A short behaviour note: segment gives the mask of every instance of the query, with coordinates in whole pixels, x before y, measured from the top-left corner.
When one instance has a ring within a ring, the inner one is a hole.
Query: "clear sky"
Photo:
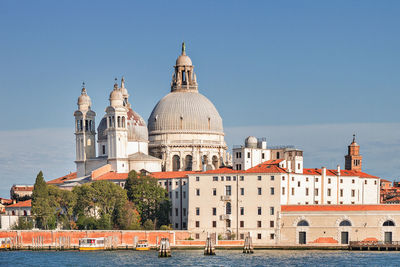
[[[373,174],[396,178],[400,172],[399,134],[392,130],[399,130],[400,40],[400,1],[394,1],[129,1],[13,1],[1,0],[0,5],[0,87],[3,114],[0,119],[0,193],[6,194],[11,183],[32,182],[38,170],[42,168],[49,179],[74,169],[73,114],[83,81],[92,100],[93,108],[98,113],[97,122],[103,115],[115,78],[124,75],[133,108],[147,120],[153,107],[168,92],[174,63],[180,51],[181,42],[186,41],[187,52],[195,65],[200,91],[215,104],[223,119],[229,145],[241,143],[244,136],[251,135],[265,136],[272,144],[290,143],[305,149],[306,167],[314,167],[343,165],[343,156],[353,133],[357,131],[362,152],[370,164],[365,168]],[[388,166],[388,154],[394,162]],[[387,149],[377,153],[382,146]]]

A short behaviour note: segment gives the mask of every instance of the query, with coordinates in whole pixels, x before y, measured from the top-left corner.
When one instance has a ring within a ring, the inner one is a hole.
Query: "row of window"
[[[319,194],[319,190],[320,189],[316,188],[314,190],[314,196],[318,196]],[[331,196],[332,195],[332,191],[329,187],[327,190],[327,196]],[[309,196],[309,188],[305,188],[305,195],[308,196]],[[355,193],[356,193],[354,189],[352,189],[351,192],[351,197],[355,197]],[[291,195],[295,195],[295,189],[293,186],[291,189]],[[340,197],[342,197],[344,196],[343,189],[340,189]],[[285,187],[282,187],[282,195],[285,195]]]
[[[351,222],[348,220],[344,220],[340,222],[339,226],[352,226]],[[305,220],[302,220],[297,223],[297,226],[310,226],[309,222]],[[387,220],[381,225],[384,226],[395,226],[395,223],[391,220]]]
[[[186,191],[182,191],[182,198],[185,199],[186,199]],[[175,198],[178,199],[179,197],[179,192],[177,191],[175,191]],[[169,198],[172,199],[172,192],[169,192]]]
[[[175,216],[178,217],[179,215],[179,209],[177,208],[175,208]],[[183,214],[181,215],[185,216],[187,215],[186,208],[183,208],[182,211]],[[172,218],[172,209],[170,209],[170,215]]]
[[[231,203],[229,202],[227,202],[225,209],[225,214],[230,215],[231,213]],[[274,215],[275,213],[275,209],[274,207],[270,207],[269,209],[269,213],[270,215]],[[214,207],[212,209],[212,215],[215,216],[217,215],[217,209],[218,208]],[[240,215],[245,215],[245,209],[244,207],[240,207]],[[262,207],[257,207],[257,213],[258,215],[262,215]],[[200,208],[198,207],[196,207],[195,211],[197,216],[200,216]],[[186,209],[184,209],[184,216],[186,216]],[[177,208],[176,210],[178,210]]]
[[[228,186],[225,186],[225,195],[227,196],[231,196],[232,194],[232,188],[230,185],[226,185]],[[275,190],[274,187],[270,187],[270,195],[274,195],[275,194]],[[257,188],[257,193],[258,195],[262,195],[262,188],[260,187]],[[212,190],[212,195],[215,196],[217,195],[217,190],[218,189],[214,188]],[[195,189],[196,195],[196,196],[200,196],[200,189],[198,188]],[[245,190],[244,188],[240,188],[240,194],[243,195],[244,195]]]
[[[332,179],[330,178],[328,178],[327,183],[330,184],[332,183]],[[317,177],[315,177],[315,182],[319,182],[319,178]],[[309,178],[307,177],[306,176],[305,182],[309,182]],[[364,184],[368,185],[368,181],[366,180],[364,180]],[[282,181],[286,180],[285,179],[285,176],[282,176]],[[355,184],[355,179],[352,179],[352,183]],[[377,183],[376,179],[375,181],[374,179],[374,185],[378,184]],[[292,177],[292,181],[295,181],[295,177]],[[343,183],[343,179],[340,179],[340,183]],[[298,185],[300,188],[300,181],[298,181]]]
[[[225,225],[228,228],[232,227],[231,226],[231,222],[230,220],[226,220]],[[274,221],[269,221],[269,227],[274,229],[275,225]],[[245,226],[244,220],[239,222],[240,228],[244,228]],[[211,224],[212,224],[212,228],[216,228],[217,226],[217,221],[212,221]],[[257,228],[262,228],[262,221],[257,221]],[[195,224],[196,228],[200,228],[200,221],[195,221]]]

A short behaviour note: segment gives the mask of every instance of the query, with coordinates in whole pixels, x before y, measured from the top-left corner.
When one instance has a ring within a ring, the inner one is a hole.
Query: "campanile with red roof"
[[[348,155],[345,156],[345,169],[347,170],[362,171],[362,157],[359,153],[360,147],[356,142],[355,137],[355,135],[353,135],[353,139],[352,143],[348,146]]]

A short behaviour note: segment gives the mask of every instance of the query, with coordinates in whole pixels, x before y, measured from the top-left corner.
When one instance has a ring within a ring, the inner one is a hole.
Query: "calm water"
[[[311,266],[400,266],[400,252],[358,252],[336,251],[275,251],[271,250],[257,251],[253,254],[242,254],[240,250],[230,251],[216,251],[217,256],[204,256],[200,250],[194,251],[173,251],[172,258],[158,258],[156,251],[143,252],[129,251],[84,252],[67,251],[61,252],[44,252],[22,251],[0,252],[0,266],[97,266],[140,266],[234,266]]]

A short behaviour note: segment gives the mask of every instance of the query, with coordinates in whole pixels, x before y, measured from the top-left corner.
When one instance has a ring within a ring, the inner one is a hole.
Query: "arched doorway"
[[[384,243],[392,243],[393,239],[393,234],[391,230],[392,230],[395,225],[395,223],[391,220],[387,220],[383,223],[384,231]],[[389,228],[386,228],[387,227]]]
[[[349,232],[347,231],[341,231],[341,244],[348,244],[349,242]],[[351,227],[352,225],[350,221],[348,220],[344,220],[340,222],[339,227]]]
[[[299,237],[298,235],[299,244],[307,244],[307,235],[305,230],[304,232],[303,228],[301,232],[300,230],[298,233]],[[306,220],[302,220],[297,223],[297,227],[308,227],[309,225],[309,224]]]
[[[173,171],[179,171],[180,169],[180,157],[178,155],[174,155],[172,159],[172,166]]]
[[[192,171],[192,159],[193,159],[191,155],[187,155],[185,158],[185,171]]]

